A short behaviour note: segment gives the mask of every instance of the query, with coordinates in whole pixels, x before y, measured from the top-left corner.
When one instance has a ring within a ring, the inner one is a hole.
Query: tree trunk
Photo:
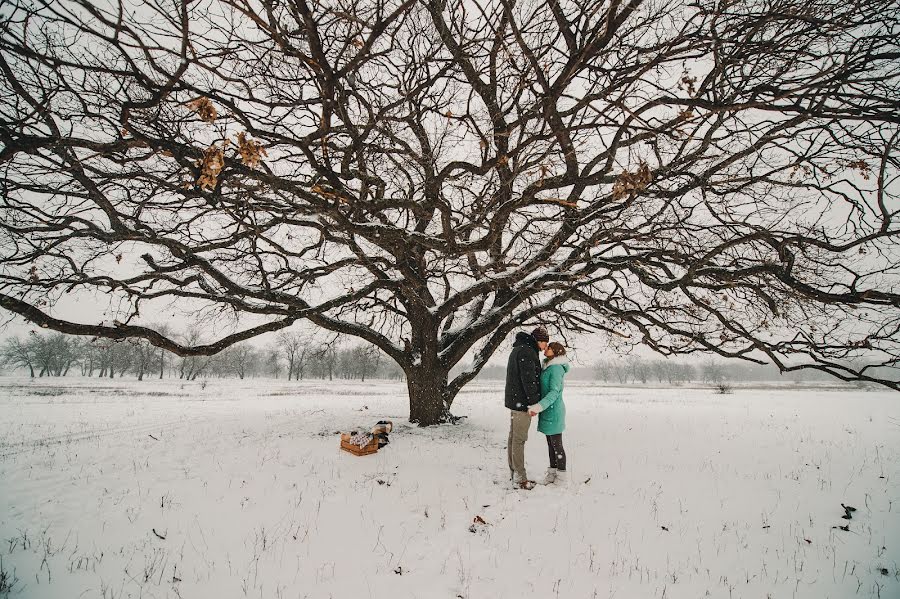
[[[430,367],[417,366],[407,372],[407,383],[409,394],[410,422],[423,426],[428,426],[450,422],[450,409],[453,399],[448,388],[448,372],[438,367]]]

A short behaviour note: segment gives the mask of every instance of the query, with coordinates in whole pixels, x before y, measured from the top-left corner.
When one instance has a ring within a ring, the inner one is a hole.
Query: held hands
[[[542,410],[543,412],[543,407],[539,404],[535,404],[531,406],[529,406],[529,415],[532,417],[537,416]]]

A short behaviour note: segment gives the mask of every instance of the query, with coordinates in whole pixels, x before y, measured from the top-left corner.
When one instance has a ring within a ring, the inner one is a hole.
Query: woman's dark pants
[[[566,471],[566,456],[562,441],[562,433],[559,434],[546,436],[548,447],[550,463],[550,467],[563,471]]]

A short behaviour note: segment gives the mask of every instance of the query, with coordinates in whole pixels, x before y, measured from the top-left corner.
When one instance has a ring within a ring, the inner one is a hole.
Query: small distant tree
[[[144,339],[132,339],[127,343],[130,347],[131,356],[130,365],[138,380],[142,381],[145,375],[155,370],[157,358],[157,349]]]
[[[643,384],[646,384],[650,375],[650,368],[645,360],[637,356],[630,356],[627,362],[627,368],[634,383],[639,381]]]
[[[625,362],[621,360],[610,361],[611,370],[617,382],[621,385],[627,384],[630,372]]]
[[[159,380],[163,379],[166,367],[169,363],[172,354],[163,347],[156,348],[157,353],[156,362],[159,369]],[[171,332],[171,328],[168,324],[160,323],[153,326],[163,335],[169,336]]]
[[[278,379],[282,371],[283,363],[283,356],[282,349],[277,343],[270,344],[264,351],[264,362],[268,367],[267,373],[270,373],[273,378]]]
[[[659,383],[667,382],[672,383],[672,364],[666,360],[653,360],[648,365],[651,374],[657,381]]]
[[[45,336],[39,335],[34,335],[33,340],[35,348],[35,358],[39,371],[38,376],[41,377],[52,375],[55,362],[55,358],[52,345]]]
[[[309,359],[313,352],[308,348],[308,341],[306,337],[296,332],[281,332],[277,338],[277,345],[287,365],[287,377],[290,381],[292,377],[298,381],[303,379]]]
[[[124,342],[121,339],[115,346],[113,351],[116,357],[116,366],[119,378],[124,377],[126,373],[131,372],[136,359],[136,349],[133,344]]]
[[[682,364],[679,369],[679,375],[681,381],[686,382],[696,380],[697,376],[697,369],[693,365],[687,364]]]
[[[606,361],[600,360],[593,365],[592,371],[593,375],[596,380],[601,380],[604,382],[608,382],[610,375],[609,368]]]
[[[713,360],[707,360],[702,367],[702,376],[705,383],[716,385],[725,381],[725,370],[722,364]]]
[[[51,334],[48,341],[51,346],[51,351],[54,356],[54,376],[66,376],[71,368],[78,360],[80,341],[78,337],[73,336],[60,333]]]
[[[211,360],[210,356],[206,355],[192,355],[182,356],[179,365],[179,378],[186,380],[194,380],[199,376],[210,366]],[[200,344],[202,335],[197,327],[191,327],[183,336],[184,344]]]
[[[316,368],[321,378],[327,377],[329,381],[333,381],[339,358],[338,346],[334,343],[329,343],[312,352],[312,358],[316,366]]]
[[[107,376],[114,376],[114,370],[110,375],[111,367],[114,362],[114,355],[113,355],[115,344],[114,340],[106,339],[96,339],[94,342],[94,348],[97,358],[98,377],[103,378]]]
[[[350,350],[350,355],[356,367],[356,371],[359,375],[360,379],[364,382],[367,376],[370,376],[376,372],[381,359],[380,351],[375,347],[368,345],[358,345]]]
[[[234,345],[233,359],[234,371],[242,381],[249,373],[255,372],[259,359],[259,354],[256,348],[247,342]]]
[[[37,359],[35,353],[35,344],[29,339],[23,339],[17,336],[5,339],[0,350],[0,362],[14,368],[27,368],[31,378],[35,378],[35,366]]]

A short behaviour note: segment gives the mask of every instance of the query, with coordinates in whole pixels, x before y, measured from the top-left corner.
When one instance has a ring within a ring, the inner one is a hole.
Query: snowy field
[[[444,598],[449,599],[552,598],[900,598],[900,393],[850,389],[744,389],[723,397],[701,389],[644,389],[570,385],[566,391],[569,425],[564,437],[574,483],[568,488],[539,487],[532,492],[507,490],[505,447],[508,422],[500,385],[471,384],[458,399],[453,413],[469,416],[461,425],[421,429],[406,424],[406,388],[401,384],[261,381],[154,381],[0,378],[0,570],[10,597],[45,598]],[[390,445],[374,456],[356,457],[338,450],[338,431],[370,426],[383,417],[396,422]],[[545,439],[533,429],[526,449],[530,477],[541,474],[547,461]],[[842,503],[858,508],[844,521]]]

